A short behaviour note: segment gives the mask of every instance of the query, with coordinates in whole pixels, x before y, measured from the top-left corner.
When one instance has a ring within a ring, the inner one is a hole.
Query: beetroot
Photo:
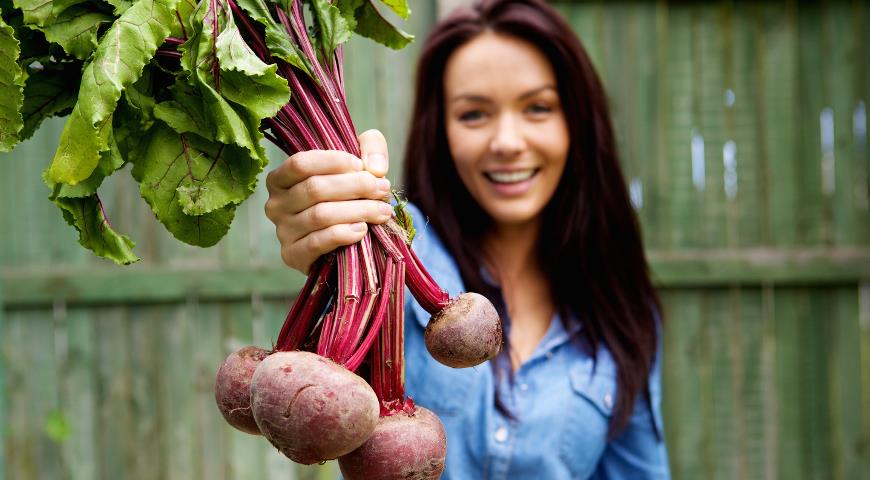
[[[500,350],[502,339],[502,329],[498,314],[490,301],[481,295],[469,292],[461,295],[439,311],[432,315],[424,333],[425,344],[431,355],[441,363],[454,368],[461,368],[475,366],[495,356]]]
[[[341,472],[347,480],[434,480],[440,478],[445,465],[447,443],[444,427],[436,415],[424,408],[417,406],[414,413],[410,415],[404,411],[388,416],[381,417],[373,434],[362,446],[347,455],[340,457],[338,461]]]
[[[247,346],[229,355],[219,369],[215,384],[215,399],[219,409],[228,423],[239,430],[254,435],[259,435],[260,431],[253,417],[251,407],[250,386],[252,377],[257,367],[270,354],[266,350],[253,346]]]
[[[330,360],[308,351],[275,352],[266,358],[255,371],[251,385],[251,402],[256,423],[262,433],[276,448],[293,461],[304,464],[313,464],[336,458],[352,451],[361,445],[371,436],[377,424],[379,412],[379,402],[372,389],[364,380]]]
[[[486,297],[475,293],[465,293],[451,300],[448,293],[439,287],[423,266],[416,254],[404,241],[396,240],[398,254],[405,262],[407,269],[407,285],[420,304],[431,316],[425,332],[425,343],[430,354],[441,363],[454,368],[464,368],[477,365],[496,356],[500,350],[503,338],[501,321],[496,309]],[[372,229],[379,239],[386,236],[377,226]],[[381,241],[384,245],[389,239]]]

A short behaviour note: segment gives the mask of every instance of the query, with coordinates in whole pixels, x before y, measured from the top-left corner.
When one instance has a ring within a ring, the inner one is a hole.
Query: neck
[[[540,222],[536,219],[528,224],[514,225],[496,225],[484,239],[484,248],[490,258],[496,261],[487,266],[500,282],[510,281],[531,272],[537,272],[539,268],[537,256],[537,245],[540,229]]]

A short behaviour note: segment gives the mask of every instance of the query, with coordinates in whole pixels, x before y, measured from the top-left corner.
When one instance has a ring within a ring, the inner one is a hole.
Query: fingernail
[[[351,224],[351,230],[355,232],[360,232],[365,231],[367,227],[365,223],[353,223],[355,224]]]
[[[388,179],[384,178],[379,178],[377,179],[376,180],[376,187],[381,191],[389,193],[390,189],[390,182]]]
[[[386,215],[391,216],[393,211],[392,207],[389,203],[382,202],[381,203],[378,208],[379,208],[379,213],[383,214],[381,215]]]
[[[377,153],[366,155],[366,159],[368,170],[374,173],[386,172],[387,168],[387,163],[386,158],[383,154]]]

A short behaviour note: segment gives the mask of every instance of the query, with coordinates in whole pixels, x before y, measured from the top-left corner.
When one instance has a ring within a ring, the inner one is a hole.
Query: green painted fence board
[[[97,420],[99,395],[97,389],[99,359],[97,349],[97,324],[93,311],[81,308],[67,310],[65,314],[60,314],[60,328],[57,332],[65,338],[64,356],[58,358],[61,375],[62,412],[70,425],[70,434],[63,443],[63,459],[71,480],[98,479],[99,464],[102,452],[98,448]],[[145,452],[150,447],[144,442],[141,447]]]
[[[554,2],[580,35],[607,88],[622,163],[642,225],[653,275],[665,302],[664,411],[673,478],[866,479],[870,468],[870,157],[866,136],[866,105],[870,99],[870,9],[862,2]],[[213,375],[226,354],[248,344],[270,348],[303,277],[282,265],[273,224],[263,215],[265,171],[252,198],[239,208],[231,233],[211,250],[179,244],[155,219],[128,177],[111,178],[100,190],[114,225],[137,239],[141,264],[120,269],[80,248],[38,178],[50,161],[63,121],[54,119],[12,153],[0,156],[0,377],[0,479],[335,479],[336,465],[296,467],[261,438],[235,431],[222,420],[212,401]],[[362,40],[354,40],[347,50],[348,101],[358,131],[377,127],[387,135],[391,156],[391,178],[397,185],[411,105],[414,63],[421,44],[396,53]],[[407,29],[424,38],[435,16],[437,2],[417,2]],[[270,170],[284,160],[284,154],[269,146]],[[736,194],[726,193],[726,176],[736,172]],[[727,142],[735,144],[735,164],[725,165]],[[834,126],[829,145],[822,130]]]

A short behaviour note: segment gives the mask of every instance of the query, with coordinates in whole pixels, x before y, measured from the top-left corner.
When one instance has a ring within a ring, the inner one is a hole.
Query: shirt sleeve
[[[592,478],[598,480],[609,480],[634,478],[656,480],[670,479],[670,473],[661,412],[661,345],[660,343],[649,381],[651,406],[642,395],[635,404],[634,410],[627,426],[620,434],[608,443]]]

